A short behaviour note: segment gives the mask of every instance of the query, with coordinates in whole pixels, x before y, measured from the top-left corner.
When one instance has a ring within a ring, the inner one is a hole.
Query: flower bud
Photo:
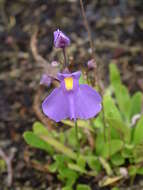
[[[59,62],[55,61],[52,61],[51,63],[52,67],[58,67],[59,66]]]
[[[63,32],[58,29],[58,31],[57,29],[54,33],[54,44],[55,48],[64,48],[70,45],[70,40]]]
[[[92,59],[88,61],[87,64],[89,69],[93,69],[96,68],[96,63],[94,59]]]
[[[40,81],[40,85],[43,85],[50,86],[52,81],[51,76],[50,78],[47,74],[43,74]]]

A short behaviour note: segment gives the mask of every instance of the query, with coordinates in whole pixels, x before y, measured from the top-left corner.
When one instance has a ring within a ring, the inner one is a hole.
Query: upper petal
[[[58,79],[61,81],[65,79],[63,78],[69,77],[73,77],[75,79],[79,79],[81,74],[81,71],[76,71],[78,72],[68,73],[58,73]]]
[[[72,75],[75,79],[79,79],[81,75],[81,71],[75,71],[77,72],[73,72]]]
[[[46,74],[43,74],[41,78],[40,83],[41,85],[45,85],[50,86],[51,82],[52,82],[52,78]]]

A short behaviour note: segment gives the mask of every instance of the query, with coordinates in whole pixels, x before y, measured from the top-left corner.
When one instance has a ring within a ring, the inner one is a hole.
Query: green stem
[[[64,61],[65,69],[68,65],[66,57],[66,51],[64,47],[63,50]]]
[[[78,128],[77,121],[75,121],[75,132],[77,144],[77,153],[81,152],[80,151],[79,137],[78,134]]]
[[[106,143],[107,142],[106,137],[106,123],[105,119],[104,106],[102,102],[102,112],[101,110],[103,124],[103,128],[104,132],[103,130],[104,136],[104,142]]]

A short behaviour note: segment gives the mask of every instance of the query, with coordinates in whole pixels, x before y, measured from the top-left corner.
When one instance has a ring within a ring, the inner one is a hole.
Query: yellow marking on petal
[[[67,90],[72,90],[73,88],[73,78],[71,77],[66,77],[68,78],[64,78],[65,84],[66,91]]]

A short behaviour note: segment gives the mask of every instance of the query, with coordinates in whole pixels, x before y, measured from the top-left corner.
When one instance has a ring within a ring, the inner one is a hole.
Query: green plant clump
[[[127,88],[122,84],[119,72],[115,64],[110,64],[110,85],[106,90],[103,97],[104,116],[102,111],[98,116],[89,121],[79,121],[77,123],[79,128],[80,152],[76,153],[76,136],[73,121],[63,121],[63,125],[68,125],[69,127],[66,131],[62,128],[60,132],[52,131],[48,131],[41,122],[35,122],[33,126],[33,131],[28,131],[24,133],[24,139],[30,146],[44,150],[51,158],[51,162],[48,166],[48,171],[51,173],[56,173],[59,180],[62,182],[63,186],[62,190],[70,190],[74,189],[79,190],[91,190],[90,186],[86,184],[78,184],[78,178],[84,176],[84,178],[97,177],[102,173],[104,173],[104,177],[99,182],[99,186],[103,187],[104,186],[113,185],[117,182],[125,178],[129,178],[133,179],[138,174],[143,176],[143,169],[142,165],[143,161],[143,151],[142,147],[143,143],[143,117],[141,114],[142,96],[142,92],[136,92],[131,96]],[[124,167],[124,173],[122,170]],[[114,189],[118,189],[116,186]]]

